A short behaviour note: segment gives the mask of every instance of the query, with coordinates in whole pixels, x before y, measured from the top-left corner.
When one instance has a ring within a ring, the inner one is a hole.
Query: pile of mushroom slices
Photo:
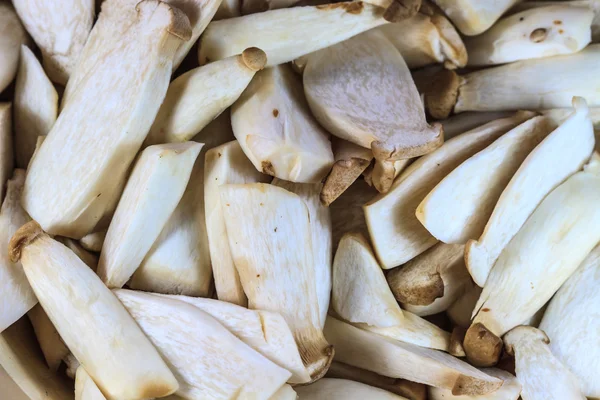
[[[0,380],[7,374],[16,385],[0,383],[0,398],[12,400],[426,400],[573,400],[600,399],[600,134],[600,28],[600,0],[554,1],[480,0],[373,0],[327,3],[321,0],[103,0],[26,0],[0,1]]]

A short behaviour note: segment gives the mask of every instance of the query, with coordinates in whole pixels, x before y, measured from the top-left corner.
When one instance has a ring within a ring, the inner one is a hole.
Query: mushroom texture
[[[509,9],[515,4],[523,0],[498,0],[494,1],[466,0],[433,0],[452,21],[464,35],[470,36],[479,34],[485,31],[489,28]]]
[[[5,187],[9,178],[10,178],[13,173],[14,163],[14,158],[13,154],[14,150],[13,139],[13,127],[11,115],[12,113],[12,107],[11,103],[0,103],[0,186],[0,199],[4,199],[4,196],[7,192]]]
[[[375,400],[407,400],[406,398],[386,391],[381,389],[350,380],[326,378],[310,385],[296,388],[301,399],[312,400],[360,400],[364,399]]]
[[[503,380],[502,386],[494,392],[487,394],[476,396],[453,395],[449,390],[432,387],[429,387],[429,396],[430,400],[518,400],[522,390],[521,385],[515,376],[503,370],[495,368],[486,368],[481,370],[490,375]]]
[[[19,18],[10,2],[2,1],[0,5],[0,93],[12,82],[17,72],[19,60],[20,47],[29,41],[27,33],[23,27]]]

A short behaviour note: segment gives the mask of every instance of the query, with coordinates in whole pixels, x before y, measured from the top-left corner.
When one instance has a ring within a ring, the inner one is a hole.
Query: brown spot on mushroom
[[[272,113],[274,117],[278,117],[279,113],[278,109],[273,109]]]
[[[340,8],[344,9],[347,12],[351,14],[360,14],[364,8],[364,4],[359,1],[355,2],[345,2],[328,4],[318,5],[315,7],[320,10],[330,10]]]
[[[268,175],[275,176],[275,174],[273,166],[271,162],[269,161],[262,161],[261,165],[261,169],[263,173]]]
[[[491,310],[488,308],[482,308],[481,311],[484,312],[488,312]]]
[[[564,32],[564,30],[560,29],[559,28],[559,32],[558,30],[559,34],[563,34]]]
[[[556,25],[561,25],[562,23],[563,22],[559,20],[555,20],[552,22]]]
[[[530,36],[530,40],[534,42],[535,43],[539,43],[545,40],[547,36],[547,30],[544,28],[538,28],[531,32]]]

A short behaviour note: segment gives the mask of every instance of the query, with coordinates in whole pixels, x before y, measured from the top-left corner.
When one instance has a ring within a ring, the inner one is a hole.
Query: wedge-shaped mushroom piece
[[[507,333],[504,338],[506,345],[507,352],[515,356],[516,372],[517,378],[523,387],[521,395],[523,400],[560,400],[564,399],[585,400],[586,398],[581,391],[579,382],[576,376],[553,355],[548,344],[550,340],[544,332],[533,327],[519,326]]]
[[[394,298],[392,293],[365,237],[361,234],[350,233],[343,236],[336,252],[333,269],[332,309],[343,319],[363,329],[405,342],[436,349],[448,350],[450,334],[415,315],[403,312]]]
[[[51,0],[14,0],[13,4],[24,26],[31,35],[42,53],[44,68],[52,81],[64,86],[74,69],[93,25],[95,1],[91,0],[67,0],[58,4]]]
[[[34,152],[38,136],[47,135],[56,120],[58,111],[58,94],[35,56],[28,47],[22,45],[18,72],[16,80],[14,103],[15,146],[15,163],[18,168],[26,168]]]
[[[566,281],[552,299],[544,314],[540,327],[550,338],[550,348],[553,354],[570,370],[579,378],[583,392],[587,397],[600,398],[600,383],[597,378],[597,363],[600,347],[600,293],[597,289],[600,281],[600,246],[596,246],[573,275]]]
[[[23,195],[23,206],[35,220],[51,233],[79,239],[91,231],[119,195],[120,184],[145,137],[166,92],[170,76],[173,56],[183,39],[189,38],[190,28],[188,18],[180,11],[156,0],[144,0],[134,7],[137,13],[131,24],[130,29],[119,38],[118,44],[111,43],[109,52],[97,60],[79,84],[60,114],[50,133],[30,165]]]
[[[482,291],[480,287],[471,282],[459,297],[447,310],[447,314],[453,325],[466,329],[470,326],[473,311]]]
[[[27,399],[62,400],[74,400],[73,387],[66,377],[56,374],[49,369],[40,353],[33,331],[29,322],[25,318],[18,321],[0,334],[0,365],[27,396]],[[10,395],[10,391],[6,393],[7,388],[2,384],[2,396],[8,395],[7,399],[14,400]]]
[[[249,308],[275,311],[283,315],[293,332],[304,363],[308,370],[313,381],[325,374],[334,354],[332,346],[328,344],[322,333],[317,294],[311,231],[308,208],[303,200],[297,195],[273,185],[256,183],[254,184],[229,184],[220,186],[221,199],[232,256],[248,299]]]
[[[222,0],[213,19],[211,19],[215,21],[241,16],[241,0]]]
[[[484,2],[477,0],[433,0],[437,5],[441,7],[444,12],[452,21],[463,34],[468,36],[477,35],[485,31],[489,28],[511,7],[522,0],[498,0],[491,2]]]
[[[377,167],[377,171],[374,166],[376,165],[372,164],[363,172],[363,176],[368,185],[374,187],[374,183],[377,182],[383,178],[385,178],[387,183],[392,178],[391,169],[389,173],[389,176],[384,173],[386,173],[385,169]],[[403,160],[397,160],[393,162],[393,168],[394,170],[393,179],[397,178],[404,170],[414,159],[405,159]]]
[[[221,300],[243,306],[247,306],[247,299],[242,287],[230,250],[219,190],[219,186],[225,184],[263,182],[268,182],[268,177],[258,172],[244,154],[238,141],[232,141],[210,150],[206,154],[204,168],[204,189],[205,215],[209,246],[217,296]]]
[[[15,232],[24,224],[28,222],[30,218],[20,205],[20,199],[25,179],[25,170],[15,169],[13,178],[7,182],[7,193],[0,211],[0,312],[0,333],[24,315],[37,304],[37,299],[30,286],[19,262],[13,263],[8,252],[8,243]]]
[[[558,55],[575,53],[586,47],[591,42],[591,25],[595,13],[588,7],[573,6],[564,3],[553,6],[535,8],[517,13],[501,19],[493,27],[482,34],[465,40],[465,44],[468,50],[470,66],[482,66],[512,62],[525,59],[541,58]]]
[[[575,109],[573,114],[539,144],[524,160],[500,196],[479,240],[470,240],[467,244],[465,250],[466,265],[475,283],[483,287],[494,264],[502,251],[523,225],[527,219],[549,192],[571,175],[580,169],[592,153],[594,146],[593,128],[588,115],[588,109],[583,99],[574,98],[573,103]]]
[[[76,372],[75,385],[75,400],[107,400],[89,375],[85,370],[83,366],[79,366]]]
[[[99,231],[88,234],[79,240],[82,247],[87,250],[93,252],[101,252],[102,248],[106,235],[107,231],[105,230]]]
[[[175,299],[141,292],[120,290],[116,292],[118,297],[173,370],[180,384],[176,394],[187,399],[218,399],[241,398],[268,399],[290,378],[290,372],[278,366],[244,343],[230,332],[214,318],[198,308]]]
[[[426,120],[422,102],[409,70],[398,50],[381,32],[370,31],[310,55],[304,73],[304,88],[309,105],[317,120],[334,135],[364,147],[372,149],[376,162],[373,174],[373,183],[378,190],[384,192],[390,187],[394,177],[393,161],[419,156],[428,153],[441,145],[443,141],[442,129],[440,124],[429,125]],[[381,93],[386,93],[384,102]]]
[[[350,380],[328,378],[324,378],[315,383],[307,386],[297,387],[296,389],[301,399],[312,400],[359,400],[363,399],[382,400],[406,400],[406,398],[378,388]]]
[[[20,45],[27,44],[29,40],[26,31],[21,24],[20,20],[10,2],[3,1],[0,5],[0,85],[0,93],[12,82],[17,72],[20,52]]]
[[[458,135],[466,132],[492,121],[503,118],[507,118],[514,113],[511,111],[491,111],[489,112],[467,112],[454,115],[444,120],[438,121],[443,125],[444,140],[446,141]],[[570,114],[572,110],[568,109]]]
[[[6,192],[5,186],[13,173],[14,163],[13,150],[12,117],[11,119],[12,107],[10,103],[0,103],[0,199],[4,199]]]
[[[321,195],[321,200],[324,205],[328,206],[340,196],[344,191],[349,188],[365,170],[370,165],[373,155],[371,150],[342,139],[336,137],[332,137],[332,146],[335,162],[324,183]]]
[[[275,178],[271,183],[301,197],[304,201],[308,209],[311,234],[312,252],[314,259],[313,263],[315,271],[316,287],[316,291],[319,308],[319,317],[323,328],[329,308],[332,287],[332,260],[333,256],[332,243],[332,226],[330,212],[329,208],[320,203],[320,195],[323,187],[322,183],[308,184],[296,183],[285,181]]]
[[[127,311],[93,271],[66,247],[48,236],[34,220],[17,230],[9,245],[9,252],[13,262],[21,260],[27,279],[48,316],[68,347],[109,400],[124,399],[143,399],[165,396],[174,392],[178,386],[177,381],[159,354]]]
[[[486,148],[469,158],[449,174],[425,197],[416,210],[416,216],[425,228],[437,239],[446,243],[465,244],[468,240],[480,237],[501,195],[512,178],[533,149],[549,134],[557,127],[547,118],[539,116],[524,122],[499,138]]]
[[[274,395],[269,398],[269,400],[297,400],[298,398],[297,394],[291,386],[286,384],[281,387]]]
[[[403,308],[420,316],[432,315],[446,310],[454,303],[470,284],[471,279],[464,262],[464,246],[439,243],[404,265],[390,270],[386,277],[394,297],[401,303]]]
[[[159,296],[164,296],[190,304],[209,314],[242,341],[278,365],[290,371],[292,375],[289,380],[292,383],[305,383],[311,380],[302,361],[291,331],[285,320],[279,313],[260,310],[252,310],[222,301],[204,298],[185,296],[163,295],[155,294]],[[115,291],[118,297],[126,290],[121,289]],[[124,293],[123,296],[136,294],[134,293]]]
[[[396,180],[388,193],[379,195],[363,206],[372,242],[382,268],[389,269],[405,263],[434,245],[437,241],[421,224],[416,217],[415,212],[419,204],[432,189],[449,173],[471,156],[485,148],[501,135],[533,116],[533,113],[518,113],[510,117],[491,122],[447,141],[442,147],[412,163]]]
[[[376,334],[362,330],[333,318],[329,316],[325,328],[325,334],[328,339],[336,348],[336,360],[354,366],[366,369],[388,377],[401,378],[441,388],[450,389],[454,395],[479,395],[493,392],[501,386],[502,380],[495,378],[480,371],[466,363],[445,353],[386,338]]]
[[[353,232],[362,234],[368,237],[368,230],[362,206],[379,193],[367,184],[364,180],[359,179],[354,183],[334,202],[330,205],[330,209],[332,222],[333,250],[335,252],[342,237],[347,233]]]
[[[200,65],[241,53],[244,49],[254,46],[263,50],[267,55],[267,67],[275,66],[338,43],[362,32],[387,23],[383,16],[384,10],[379,7],[361,2],[343,2],[339,3],[311,6],[297,7],[270,11],[212,22],[201,37],[199,48],[199,61]],[[302,21],[302,24],[290,24],[290,21]],[[305,34],[311,32],[310,36]]]
[[[310,183],[320,182],[330,170],[334,160],[328,133],[316,122],[311,114],[302,92],[302,85],[299,77],[286,65],[281,65],[258,72],[248,87],[231,109],[231,122],[234,133],[246,155],[257,169],[263,173],[293,182]]]
[[[461,395],[457,396],[453,395],[450,390],[431,387],[429,389],[429,398],[432,400],[518,400],[521,392],[521,385],[518,381],[515,376],[503,370],[495,368],[487,368],[481,370],[485,373],[503,380],[503,384],[497,391],[487,394],[479,396],[465,396]]]
[[[88,251],[81,246],[78,241],[69,238],[61,237],[57,237],[56,239],[67,247],[72,251],[89,267],[94,271],[98,270],[97,269],[98,261],[98,256]]]
[[[122,287],[129,279],[140,265],[179,202],[189,181],[194,164],[202,145],[194,142],[187,142],[178,144],[153,145],[143,151],[130,176],[105,238],[98,266],[98,274],[108,287]]]
[[[502,252],[488,278],[473,313],[474,319],[465,339],[464,347],[469,357],[476,357],[498,338],[536,313],[552,296],[576,269],[600,240],[600,210],[597,206],[597,200],[600,195],[600,156],[596,153],[582,171],[575,174],[547,195],[520,230]],[[469,331],[478,331],[485,332],[491,339],[481,342],[467,340]]]
[[[237,100],[252,79],[256,72],[264,67],[266,60],[264,52],[256,48],[250,48],[245,50],[240,54],[191,70],[180,76],[170,84],[168,91],[146,140],[147,144],[178,142],[189,140],[198,133],[211,121]]]
[[[62,340],[59,334],[40,304],[38,304],[29,311],[27,315],[32,325],[38,342],[44,356],[45,361],[51,371],[56,372],[62,361],[70,352]]]

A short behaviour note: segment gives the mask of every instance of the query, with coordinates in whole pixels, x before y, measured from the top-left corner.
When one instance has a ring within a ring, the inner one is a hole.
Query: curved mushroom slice
[[[364,399],[377,400],[407,400],[406,398],[381,389],[350,380],[328,378],[324,378],[315,383],[307,386],[297,387],[296,389],[301,399],[312,400],[360,400]]]
[[[591,41],[591,25],[595,13],[588,7],[579,7],[560,3],[554,6],[535,8],[517,13],[501,19],[493,27],[482,34],[465,40],[469,58],[469,66],[486,66],[496,64],[502,64],[521,60],[547,57],[559,55],[576,53],[586,47]]]
[[[95,1],[91,0],[70,0],[64,1],[59,4],[52,0],[14,0],[13,3],[24,26],[31,35],[42,53],[44,68],[52,81],[64,86],[67,82],[76,65],[93,25]]]
[[[446,119],[438,121],[442,124],[444,135],[444,140],[447,141],[458,135],[469,131],[487,123],[499,119],[509,117],[515,113],[511,111],[492,111],[488,112],[466,112],[454,115]],[[568,112],[572,112],[571,108]]]
[[[583,392],[587,397],[600,398],[600,382],[597,378],[597,365],[600,349],[598,345],[600,336],[600,293],[597,289],[600,282],[600,246],[596,246],[573,275],[565,282],[554,296],[544,314],[540,327],[550,338],[550,349],[557,358],[579,378]]]
[[[466,289],[470,284],[471,279],[464,262],[464,246],[439,243],[402,266],[390,270],[387,276],[387,281],[394,296],[401,304],[404,309],[420,316],[426,316],[436,314],[444,311],[450,307]]]
[[[281,387],[274,395],[269,398],[269,400],[297,400],[298,398],[297,394],[291,386],[286,384]]]
[[[454,395],[480,395],[496,391],[501,385],[503,381],[480,371],[466,363],[445,353],[386,338],[376,334],[362,330],[351,325],[329,317],[325,327],[326,338],[336,347],[336,360],[350,365],[369,370],[388,377],[407,379],[416,382],[451,390]]]
[[[56,240],[62,243],[72,251],[89,267],[96,273],[98,262],[98,256],[95,254],[89,252],[80,245],[79,242],[73,239],[62,237],[56,237]]]
[[[0,365],[28,397],[26,399],[64,400],[73,400],[73,385],[66,377],[56,374],[49,369],[40,353],[32,328],[26,319],[21,319],[0,334]],[[4,386],[2,386],[3,395],[6,395]]]
[[[240,55],[229,57],[189,71],[180,76],[171,83],[146,140],[145,144],[152,144],[187,141],[198,133],[215,118],[236,101],[250,82],[257,71],[261,70],[265,66],[266,56],[262,50],[255,48],[245,49]]]
[[[328,344],[323,335],[317,294],[311,231],[308,208],[303,200],[297,195],[272,185],[256,183],[257,184],[229,184],[220,186],[221,199],[231,252],[245,292],[248,297],[249,308],[276,311],[283,315],[293,332],[305,365],[313,381],[324,375],[333,357],[333,348]]]
[[[4,200],[4,195],[8,192],[5,188],[9,179],[13,175],[14,162],[14,158],[13,154],[14,150],[13,144],[12,117],[12,107],[11,103],[0,103],[0,200]]]
[[[124,399],[143,399],[165,396],[174,392],[178,386],[176,379],[134,320],[116,298],[92,270],[67,248],[44,233],[34,220],[19,229],[12,238],[9,247],[9,252],[13,261],[21,260],[27,279],[47,314],[66,344],[109,400]]]
[[[147,148],[142,152],[130,176],[106,235],[99,261],[97,273],[109,288],[122,287],[138,268],[156,240],[182,197],[189,180],[196,159],[203,145],[195,142],[187,142],[176,144],[155,145]]]
[[[33,327],[36,337],[45,359],[46,363],[52,372],[56,372],[64,358],[71,353],[64,343],[56,329],[43,309],[41,305],[38,304],[30,310],[27,315]]]
[[[180,11],[156,0],[144,0],[135,7],[136,13],[129,30],[119,37],[118,45],[111,42],[105,56],[97,60],[82,80],[61,112],[50,133],[29,166],[23,197],[23,205],[30,215],[51,233],[78,239],[91,232],[119,195],[120,185],[145,137],[166,92],[171,72],[172,59],[183,38],[189,38],[190,28],[188,18]]]
[[[468,240],[480,237],[502,193],[521,165],[535,147],[557,127],[547,118],[539,116],[526,121],[505,134],[481,151],[465,161],[444,178],[425,198],[419,205],[416,211],[416,216],[425,228],[437,239],[446,243],[465,244]]]
[[[516,372],[517,378],[523,387],[521,395],[523,400],[560,400],[564,399],[583,400],[587,398],[582,394],[577,377],[553,355],[548,345],[549,339],[543,331],[535,328],[524,326],[520,326],[513,329],[504,336],[507,352],[515,356]]]
[[[48,78],[39,62],[29,48],[22,45],[18,72],[16,80],[14,102],[15,146],[15,163],[18,168],[27,168],[35,149],[38,136],[46,136],[56,121],[58,110],[58,95],[55,88]]]
[[[8,243],[16,231],[24,224],[31,220],[20,204],[20,200],[25,178],[25,170],[15,169],[13,178],[7,182],[7,192],[0,211],[0,333],[24,315],[37,304],[37,299],[31,288],[20,262],[12,262],[8,253]]]
[[[394,176],[393,161],[419,156],[429,152],[440,146],[443,141],[442,129],[439,124],[429,125],[426,121],[421,99],[406,64],[398,51],[381,32],[370,31],[310,55],[303,75],[306,98],[317,120],[334,135],[364,147],[372,149],[376,160],[373,183],[380,192],[390,188]],[[386,93],[385,99],[381,97],[381,93]]]
[[[107,400],[89,375],[85,370],[83,366],[79,366],[76,371],[75,386],[75,400]]]
[[[378,192],[367,184],[364,180],[359,179],[352,184],[337,200],[330,205],[330,210],[332,222],[333,250],[335,252],[343,235],[350,232],[361,233],[368,238],[368,230],[363,209],[363,205],[376,196]]]
[[[313,118],[302,93],[302,84],[300,78],[286,65],[282,65],[260,71],[231,109],[231,122],[234,133],[246,155],[258,170],[278,178],[294,182],[309,183],[320,182],[331,168],[334,161],[328,134]]]
[[[23,27],[19,18],[10,2],[2,2],[0,5],[0,90],[1,93],[12,81],[15,77],[18,68],[20,51],[20,46],[29,43],[27,32]]]
[[[480,34],[489,28],[508,10],[515,4],[523,0],[497,0],[492,2],[488,2],[476,0],[433,0],[444,12],[464,35],[472,36]]]
[[[241,14],[246,15],[278,9],[286,8],[295,6],[300,1],[296,0],[241,0]]]
[[[554,294],[576,269],[594,247],[600,240],[600,210],[597,206],[597,200],[600,195],[600,155],[594,154],[591,161],[585,166],[584,171],[576,173],[555,189],[549,193],[502,252],[488,278],[473,313],[474,318],[464,343],[467,356],[474,359],[485,353],[505,333],[535,314]],[[490,338],[481,341],[469,339],[469,331],[485,333]]]
[[[388,193],[379,195],[366,204],[364,208],[371,239],[382,268],[389,269],[405,263],[434,245],[438,242],[420,223],[415,214],[418,205],[425,197],[444,177],[472,155],[482,150],[503,134],[534,115],[533,113],[518,113],[510,117],[491,122],[454,138],[432,153],[420,158],[409,166],[396,180]]]
[[[103,230],[88,234],[81,238],[79,242],[83,248],[89,251],[94,252],[101,252],[102,248],[106,235],[107,231]]]
[[[454,396],[450,390],[431,387],[429,389],[429,396],[430,400],[518,400],[521,393],[521,385],[515,376],[503,370],[495,368],[486,368],[481,370],[489,375],[496,377],[504,381],[503,382],[502,386],[494,392],[488,394],[477,396]]]
[[[209,314],[243,342],[276,364],[292,373],[289,382],[294,383],[305,383],[310,381],[310,377],[302,362],[299,352],[291,331],[285,320],[279,313],[260,310],[252,310],[222,301],[197,297],[154,294],[185,302],[194,306]],[[123,289],[114,291],[119,296],[124,292],[123,296],[136,294]]]
[[[453,324],[466,330],[470,325],[473,311],[482,291],[482,289],[474,283],[470,282],[465,291],[447,310],[447,315]]]
[[[295,7],[287,9],[273,10],[255,14],[213,22],[208,26],[200,41],[198,57],[201,65],[240,53],[246,48],[254,46],[264,50],[267,55],[267,67],[275,66],[338,43],[367,30],[388,23],[383,17],[384,10],[379,7],[361,2],[344,2],[314,6]],[[299,24],[290,24],[290,21],[303,21]]]
[[[571,175],[580,169],[589,158],[594,148],[593,127],[588,115],[588,108],[582,98],[573,98],[574,113],[540,143],[525,159],[501,194],[479,240],[470,240],[465,247],[466,266],[476,284],[483,287],[492,268],[502,251],[523,225],[527,219],[549,192]]]

